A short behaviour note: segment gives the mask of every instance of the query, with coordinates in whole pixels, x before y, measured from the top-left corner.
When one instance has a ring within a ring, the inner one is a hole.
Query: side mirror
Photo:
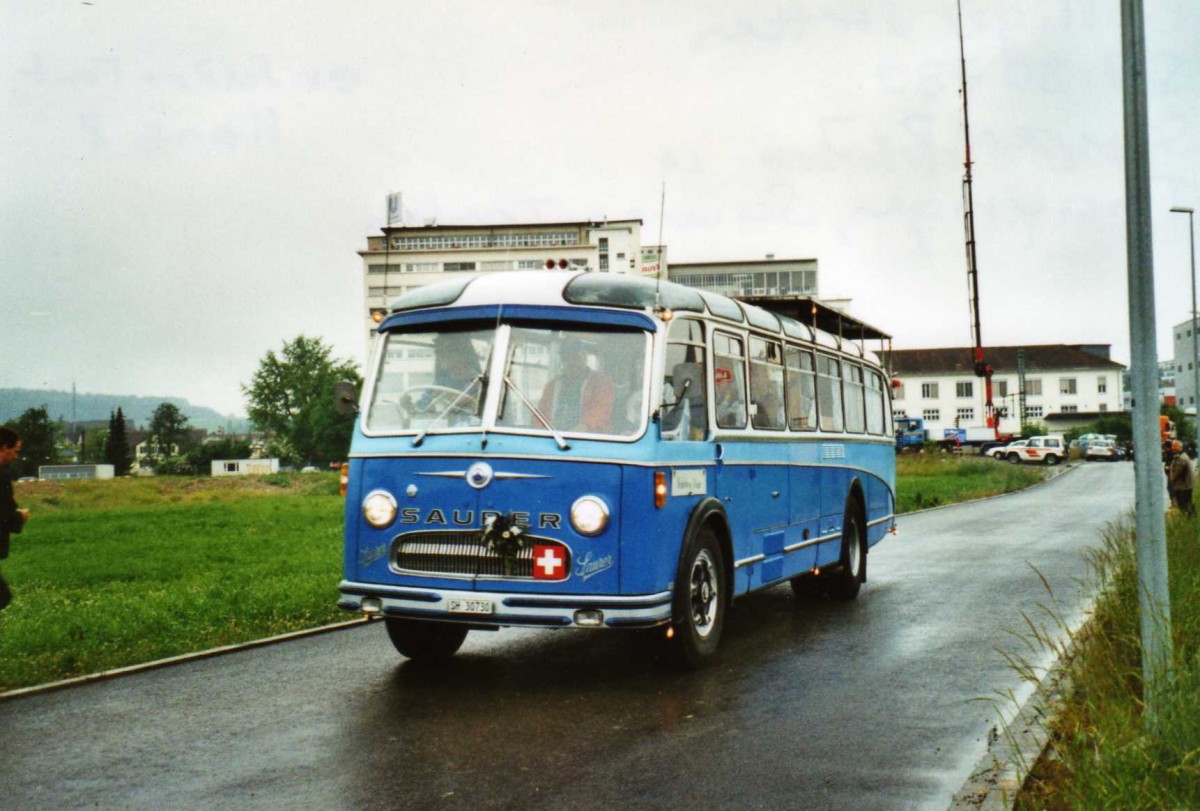
[[[335,411],[340,414],[354,414],[358,412],[358,393],[353,383],[346,381],[340,381],[334,384]]]

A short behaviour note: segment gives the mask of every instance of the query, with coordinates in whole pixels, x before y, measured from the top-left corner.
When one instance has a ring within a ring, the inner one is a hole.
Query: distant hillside
[[[247,430],[247,421],[244,417],[230,418],[209,407],[193,405],[183,398],[77,393],[72,403],[72,392],[66,391],[35,389],[0,389],[0,423],[17,418],[28,409],[46,407],[51,419],[70,421],[108,420],[111,413],[120,407],[127,418],[139,426],[148,425],[155,409],[164,402],[173,403],[187,416],[193,427],[214,430],[219,427],[238,432]]]

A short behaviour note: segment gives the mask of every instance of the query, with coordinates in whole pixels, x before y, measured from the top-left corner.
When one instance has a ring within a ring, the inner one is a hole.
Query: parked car
[[[1093,440],[1088,445],[1084,454],[1086,460],[1113,461],[1121,461],[1124,457],[1124,451],[1113,442],[1109,440]]]
[[[993,459],[1004,460],[1007,458],[1008,453],[1024,446],[1029,440],[1022,439],[1016,440],[1006,445],[1000,445],[987,449],[983,454]]]
[[[1031,462],[1043,463],[1049,466],[1057,465],[1067,459],[1067,445],[1061,436],[1036,436],[1028,439],[1024,445],[1018,448],[1009,450],[1003,457],[1011,463]]]

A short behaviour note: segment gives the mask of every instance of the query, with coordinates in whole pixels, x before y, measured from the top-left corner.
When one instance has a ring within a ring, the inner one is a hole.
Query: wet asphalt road
[[[988,700],[998,695],[1029,693],[999,651],[1021,651],[1022,612],[1037,616],[1050,607],[1067,623],[1077,622],[1084,602],[1085,548],[1096,544],[1102,524],[1133,508],[1133,465],[1096,463],[1081,466],[1030,492],[901,518],[900,533],[871,551],[868,584],[853,604],[796,599],[786,585],[738,602],[726,628],[721,659],[703,673],[678,673],[659,660],[655,639],[599,632],[520,630],[472,634],[455,661],[437,670],[415,666],[393,653],[382,625],[374,624],[40,695],[0,701],[0,808],[245,808],[785,808],[850,809],[945,808],[985,750],[988,732],[1005,709]]]

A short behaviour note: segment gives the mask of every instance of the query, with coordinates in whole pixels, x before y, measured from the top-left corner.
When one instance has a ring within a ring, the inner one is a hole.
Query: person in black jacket
[[[20,533],[29,516],[29,510],[18,508],[15,500],[12,481],[6,468],[20,456],[21,442],[19,435],[11,429],[0,426],[0,561],[8,557],[10,535]],[[0,611],[11,602],[11,591],[0,573]]]

